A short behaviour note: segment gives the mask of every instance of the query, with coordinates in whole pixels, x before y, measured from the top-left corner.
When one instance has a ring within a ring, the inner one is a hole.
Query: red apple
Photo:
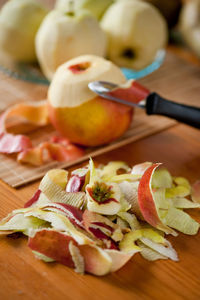
[[[132,110],[130,107],[101,98],[88,89],[88,83],[97,80],[104,80],[111,81],[117,84],[125,83],[126,79],[119,68],[109,61],[93,55],[84,55],[71,60],[65,63],[58,68],[54,76],[49,89],[48,96],[49,117],[53,125],[61,135],[68,138],[71,142],[87,146],[96,146],[111,142],[122,135],[128,128],[131,122],[132,116]]]

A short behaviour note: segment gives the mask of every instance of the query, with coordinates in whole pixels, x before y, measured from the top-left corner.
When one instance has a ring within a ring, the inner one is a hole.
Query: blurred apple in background
[[[99,97],[88,88],[88,83],[92,81],[99,80],[111,81],[117,84],[121,84],[127,82],[120,69],[111,62],[103,58],[92,55],[85,55],[73,59],[60,66],[57,70],[50,85],[48,94],[49,114],[51,122],[61,135],[68,138],[71,142],[87,146],[96,146],[108,143],[121,136],[128,128],[131,122],[132,116],[132,108]]]
[[[15,60],[28,62],[36,60],[35,47],[35,36],[40,24],[48,11],[37,1],[31,0],[10,0],[5,3],[1,10],[0,15],[0,51]]]
[[[183,7],[181,12],[180,17],[179,27],[183,37],[187,45],[200,57],[200,0],[193,0],[186,2]]]
[[[101,24],[102,29],[107,33],[108,41],[108,57],[115,63],[120,66],[130,68],[137,69],[135,70],[141,69],[153,62],[158,50],[164,48],[166,45],[168,36],[168,32],[166,22],[164,18],[158,10],[151,4],[138,0],[122,0],[111,5],[105,13],[102,19]]]
[[[80,10],[76,11],[74,10],[66,12],[58,10],[52,10],[45,18],[38,31],[36,38],[36,47],[37,57],[43,72],[48,79],[51,80],[58,66],[74,57],[84,54],[93,54],[101,56],[104,56],[106,52],[106,35],[100,27],[96,18],[87,12],[88,11]]]
[[[73,0],[75,1],[69,0],[57,0],[56,2],[55,9],[68,10],[70,6],[70,4],[71,6],[73,1],[74,9],[77,10],[82,9],[86,9],[92,13],[97,19],[99,19],[101,18],[103,14],[109,6],[110,5],[115,1],[113,0]]]

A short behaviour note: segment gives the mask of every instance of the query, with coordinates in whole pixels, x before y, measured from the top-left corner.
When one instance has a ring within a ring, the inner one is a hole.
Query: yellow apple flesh
[[[71,59],[84,54],[92,54],[101,56],[105,56],[106,46],[106,38],[105,34],[100,27],[96,19],[91,15],[84,11],[72,12],[65,12],[57,10],[53,10],[45,18],[36,36],[36,51],[39,62],[45,76],[50,80],[51,80],[58,66]]]

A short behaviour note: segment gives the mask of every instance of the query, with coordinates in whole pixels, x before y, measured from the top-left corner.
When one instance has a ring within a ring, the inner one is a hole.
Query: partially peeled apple
[[[101,21],[101,28],[107,33],[108,41],[108,56],[113,62],[122,67],[132,68],[137,70],[145,67],[153,62],[158,51],[166,46],[168,34],[166,21],[159,11],[151,4],[136,0],[126,0],[122,1],[118,1],[110,6],[104,15]]]
[[[84,55],[71,60],[67,62],[58,68],[51,83],[48,93],[48,101],[49,115],[51,122],[60,134],[68,138],[71,142],[86,146],[96,146],[108,143],[120,137],[128,128],[131,122],[132,116],[132,108],[99,97],[88,88],[88,83],[92,81],[101,80],[110,81],[117,84],[124,84],[126,80],[120,69],[111,62],[103,58],[92,55]]]
[[[94,16],[83,10],[69,10],[68,12],[59,10],[52,10],[46,17],[42,23],[36,37],[36,43],[35,41],[37,57],[44,75],[50,80],[51,80],[57,68],[62,64],[75,57],[86,54],[92,54],[100,56],[104,56],[106,51],[106,38],[105,34],[98,24],[98,22]]]

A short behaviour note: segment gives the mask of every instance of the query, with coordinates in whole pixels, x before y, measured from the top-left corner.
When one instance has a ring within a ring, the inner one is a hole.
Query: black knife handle
[[[175,119],[180,122],[184,123],[197,128],[200,128],[200,108],[177,103],[175,102],[170,101],[163,98],[156,93],[151,93],[146,99],[146,111],[148,115],[152,115],[154,114],[166,116]]]

